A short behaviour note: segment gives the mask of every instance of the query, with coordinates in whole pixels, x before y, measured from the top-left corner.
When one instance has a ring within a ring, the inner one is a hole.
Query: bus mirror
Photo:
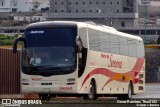
[[[80,41],[79,42],[80,38],[78,35],[76,38],[76,43],[79,47]]]
[[[82,42],[80,36],[77,36],[76,39],[76,43],[78,47],[79,51],[80,49],[80,52],[83,47]]]
[[[23,37],[19,37],[15,39],[13,46],[13,53],[16,53],[17,51],[17,45],[19,41],[20,41],[24,42],[24,48],[26,44],[25,45],[25,39]]]
[[[79,58],[82,58],[82,53],[79,53]]]

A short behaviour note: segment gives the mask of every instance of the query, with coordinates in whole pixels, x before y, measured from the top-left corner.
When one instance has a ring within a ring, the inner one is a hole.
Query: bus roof
[[[142,38],[135,35],[133,35],[121,32],[112,27],[107,26],[103,25],[100,25],[93,22],[84,22],[68,21],[44,21],[46,22],[41,22],[33,23],[27,26],[26,29],[31,28],[43,26],[57,25],[62,26],[67,26],[65,25],[71,26],[86,27],[101,31],[106,32],[111,34],[125,37],[135,39],[141,41],[143,41]]]

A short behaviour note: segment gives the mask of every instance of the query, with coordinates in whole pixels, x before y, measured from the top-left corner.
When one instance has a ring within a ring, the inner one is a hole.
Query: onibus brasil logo
[[[9,106],[15,106],[13,107],[17,106],[15,107],[20,107],[21,104],[42,104],[41,100],[24,100],[10,99],[2,99],[2,107]]]

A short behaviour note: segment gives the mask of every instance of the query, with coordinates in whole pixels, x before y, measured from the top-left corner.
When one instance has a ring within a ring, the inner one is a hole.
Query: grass
[[[11,45],[9,46],[0,46],[0,48],[13,48],[13,46]],[[17,46],[18,49],[23,47],[20,45]]]

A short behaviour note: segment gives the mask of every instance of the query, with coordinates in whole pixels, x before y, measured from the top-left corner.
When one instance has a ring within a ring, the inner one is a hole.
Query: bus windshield
[[[76,28],[65,28],[60,27],[56,28],[52,28],[40,29],[41,28],[34,29],[30,29],[25,31],[25,34],[26,46],[22,51],[22,70],[25,74],[40,75],[53,75],[66,74],[70,73],[74,71],[76,66],[76,59],[75,48]]]

